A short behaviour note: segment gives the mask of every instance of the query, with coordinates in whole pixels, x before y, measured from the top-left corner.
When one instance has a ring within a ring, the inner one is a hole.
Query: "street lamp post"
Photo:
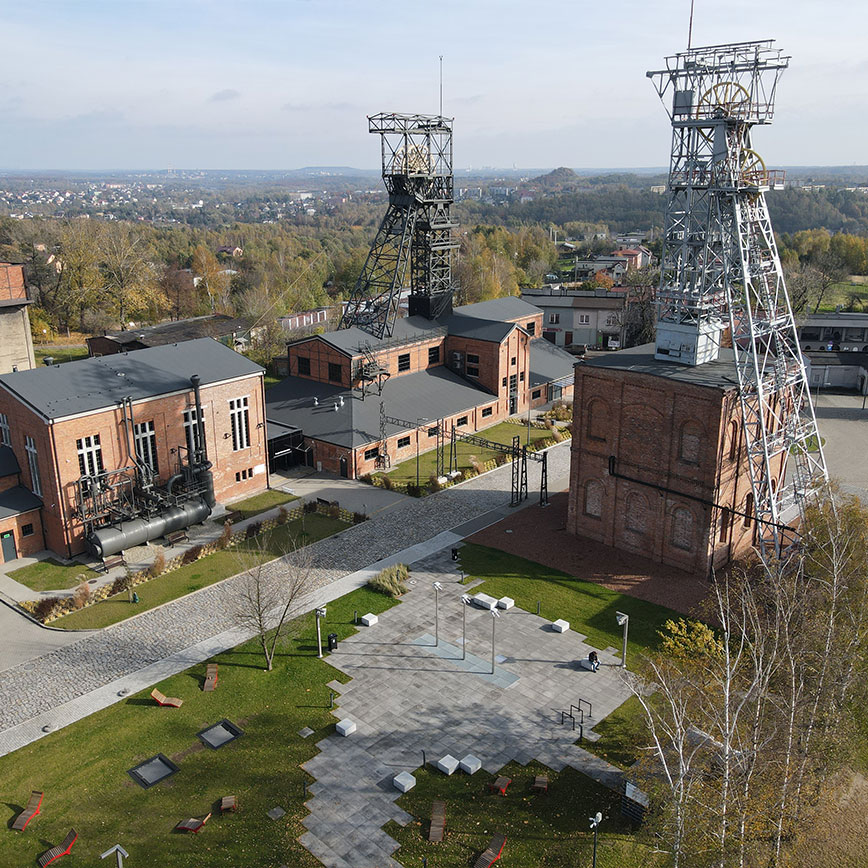
[[[424,417],[417,417],[416,438],[416,488],[419,489],[420,483],[420,464],[419,441],[419,433],[421,424],[426,423],[430,420]]]
[[[442,584],[436,580],[433,585],[435,592],[435,646],[439,646],[439,593],[442,589]]]
[[[594,835],[593,848],[593,855],[592,868],[596,868],[597,840],[598,827],[603,819],[601,812],[597,812],[594,817],[589,818]]]
[[[462,660],[466,659],[466,614],[467,606],[471,604],[472,600],[470,596],[466,594],[461,596],[462,605],[463,625]]]
[[[495,629],[497,620],[500,616],[498,611],[496,608],[491,610],[492,622],[492,639],[491,662],[491,674],[494,674],[495,670]]]
[[[629,615],[618,611],[615,614],[616,620],[618,625],[623,627],[623,633],[622,656],[621,667],[626,669],[627,644],[629,619]]]
[[[320,623],[321,619],[325,618],[327,611],[326,607],[316,608],[316,625],[317,633],[318,655],[319,659],[323,657],[321,637],[321,630]]]

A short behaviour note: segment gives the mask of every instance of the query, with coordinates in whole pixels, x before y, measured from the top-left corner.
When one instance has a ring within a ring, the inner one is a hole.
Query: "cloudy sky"
[[[663,56],[686,48],[689,0],[435,0],[235,0],[0,0],[4,50],[0,56],[0,169],[249,168],[289,169],[313,164],[377,168],[380,148],[367,132],[365,115],[380,111],[437,112],[439,54],[444,55],[444,113],[455,117],[455,161],[457,167],[643,167],[667,163],[667,119],[644,72],[661,67]],[[864,47],[868,4],[857,0],[696,0],[693,45],[772,38],[794,58],[779,87],[775,125],[754,135],[755,148],[774,165],[868,164],[868,61]]]

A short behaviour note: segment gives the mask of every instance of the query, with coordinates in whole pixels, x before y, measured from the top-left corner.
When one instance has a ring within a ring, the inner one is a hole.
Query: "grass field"
[[[513,436],[521,437],[521,444],[525,445],[528,438],[528,426],[504,422],[478,432],[479,436],[491,441],[511,446]],[[457,466],[459,470],[470,468],[473,460],[483,464],[498,455],[498,451],[458,441],[457,446]],[[412,457],[394,466],[387,475],[397,484],[416,483],[416,458],[414,453]],[[436,471],[436,449],[419,455],[419,477],[421,484],[425,484]],[[549,430],[530,427],[530,443],[534,444],[552,436]],[[411,434],[411,448],[415,449],[415,437]],[[447,465],[449,460],[449,444],[446,448],[446,459]]]
[[[88,357],[88,351],[86,346],[74,347],[53,347],[50,345],[34,345],[34,354],[37,365],[42,365],[45,357],[53,357],[56,363],[62,363],[82,359]]]
[[[298,499],[296,495],[289,494],[278,489],[269,489],[244,500],[230,504],[228,509],[240,513],[243,520],[277,507]]]
[[[638,748],[648,743],[648,737],[645,730],[644,715],[641,705],[636,697],[631,697],[601,722],[593,727],[594,731],[600,735],[600,739],[595,742],[586,741],[581,744],[588,751],[623,769],[629,769],[643,754]]]
[[[537,612],[537,602],[541,602],[541,616],[553,620],[560,618],[569,621],[572,629],[587,636],[588,643],[600,649],[610,646],[620,649],[622,644],[622,628],[616,624],[615,611],[626,612],[630,617],[628,636],[628,664],[631,656],[657,647],[659,631],[667,619],[681,617],[678,613],[661,606],[612,591],[600,585],[576,578],[552,568],[497,550],[469,543],[460,549],[461,566],[468,579],[481,578],[485,581],[473,591],[487,593],[497,598],[508,596],[514,599],[517,606],[531,612]]]
[[[252,641],[213,658],[219,665],[219,682],[215,692],[203,693],[204,662],[159,684],[164,693],[184,699],[181,709],[158,708],[144,691],[0,759],[0,802],[10,823],[33,789],[46,791],[41,812],[23,833],[6,830],[0,837],[0,866],[34,865],[37,856],[75,827],[80,836],[70,856],[57,863],[65,868],[101,865],[99,855],[119,841],[130,854],[129,865],[171,868],[247,868],[251,866],[313,868],[321,864],[295,840],[304,832],[303,779],[300,765],[316,753],[316,742],[333,730],[335,718],[330,715],[327,681],[347,679],[317,656],[313,613],[292,622],[292,632],[276,656],[274,672],[266,673],[258,646]],[[354,632],[352,610],[382,612],[395,602],[383,595],[362,589],[329,604],[325,628],[343,639]],[[164,753],[181,767],[175,776],[147,790],[140,789],[126,771],[156,753]],[[195,733],[227,717],[244,731],[242,738],[216,751],[203,748]],[[172,832],[179,821],[211,812],[223,795],[237,795],[239,812],[220,817],[218,810],[198,835]],[[288,812],[279,821],[270,820],[265,813],[277,804]],[[316,733],[304,741],[296,733],[307,725]]]
[[[139,598],[139,604],[130,604],[127,594],[122,593],[53,621],[51,626],[68,630],[96,629],[108,626],[241,572],[260,560],[269,560],[280,556],[290,549],[296,540],[308,544],[336,533],[348,527],[345,523],[314,512],[262,535],[265,553],[253,552],[243,543],[230,550],[218,551],[199,560],[137,586],[135,590]]]
[[[820,312],[834,312],[839,305],[845,309],[849,307],[855,296],[856,302],[853,306],[853,310],[857,312],[868,310],[868,286],[863,283],[858,276],[854,276],[848,281],[833,284],[826,293],[820,308]]]
[[[593,839],[587,819],[600,811],[604,817],[599,830],[597,868],[651,868],[665,864],[662,857],[636,838],[632,826],[620,815],[620,797],[569,767],[558,774],[536,762],[525,766],[510,762],[499,773],[513,779],[505,797],[490,792],[487,785],[494,777],[481,770],[472,776],[461,773],[448,777],[430,769],[416,771],[417,786],[398,800],[398,805],[418,819],[402,827],[392,821],[384,829],[402,845],[394,857],[405,866],[421,866],[425,858],[429,868],[472,866],[495,833],[506,834],[507,840],[500,863],[506,868],[522,868],[591,866]],[[429,819],[434,798],[446,801],[446,832],[442,843],[428,843]],[[542,794],[530,791],[535,775],[547,775],[550,781],[548,793]]]
[[[80,563],[65,565],[51,558],[8,572],[9,577],[35,591],[59,590],[73,588],[82,582],[99,576],[96,572]]]

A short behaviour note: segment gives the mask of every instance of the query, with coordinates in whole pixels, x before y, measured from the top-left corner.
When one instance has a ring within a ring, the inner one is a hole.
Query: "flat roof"
[[[42,508],[43,501],[24,486],[18,485],[0,492],[0,519],[4,519],[36,509]]]
[[[284,434],[287,428],[300,428],[306,436],[353,449],[380,440],[380,405],[384,402],[387,415],[413,422],[422,418],[431,422],[496,401],[496,396],[469,383],[441,365],[424,371],[393,377],[384,384],[382,395],[368,394],[363,401],[360,392],[291,375],[266,391],[266,417],[269,428],[268,437],[272,439],[271,430],[276,424]],[[404,429],[388,424],[385,431],[390,436]]]
[[[534,316],[540,313],[539,308],[517,296],[507,296],[458,307],[453,309],[453,314],[472,317],[479,319],[497,320],[502,321]]]
[[[737,379],[732,348],[721,348],[718,360],[697,366],[690,366],[654,359],[655,343],[649,343],[632,348],[609,352],[583,362],[581,368],[607,368],[675,380],[699,386],[725,390],[737,387]]]
[[[456,336],[497,343],[501,343],[514,329],[522,327],[512,322],[507,322],[484,319],[458,314],[453,314],[443,320],[450,336]]]
[[[576,358],[544,338],[535,338],[530,341],[529,350],[529,385],[533,387],[568,378],[572,381]]]
[[[823,351],[803,352],[803,356],[807,357],[812,365],[817,366],[855,366],[868,368],[868,353],[862,352]]]
[[[203,386],[251,375],[263,373],[263,368],[212,338],[201,338],[176,344],[91,358],[0,375],[0,385],[48,419],[56,419],[116,406],[128,395],[133,401],[191,389],[190,376],[199,374]]]
[[[358,327],[339,329],[319,335],[308,336],[291,343],[301,343],[307,340],[318,339],[325,341],[337,349],[351,356],[360,355],[365,347],[377,350],[386,346],[428,337],[434,337],[439,333],[446,333],[442,324],[420,316],[397,318],[391,337],[378,338]]]
[[[93,337],[104,337],[123,345],[139,342],[143,342],[153,346],[169,344],[206,337],[219,337],[228,335],[238,331],[247,331],[250,326],[248,320],[221,314],[214,314],[181,320],[172,321],[135,329],[108,332],[103,336],[97,335]]]

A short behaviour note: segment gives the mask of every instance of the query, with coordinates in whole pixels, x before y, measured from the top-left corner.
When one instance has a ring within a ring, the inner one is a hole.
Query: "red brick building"
[[[742,423],[731,350],[722,350],[718,361],[691,367],[655,360],[653,343],[590,360],[576,366],[570,490],[567,531],[703,576],[751,547],[756,529]]]
[[[49,549],[68,557],[85,551],[85,534],[94,528],[83,521],[81,496],[115,484],[127,513],[144,473],[148,492],[138,503],[183,503],[185,496],[181,474],[194,451],[202,448],[192,375],[200,376],[200,401],[209,484],[217,501],[230,501],[268,487],[262,368],[210,338],[175,345],[65,363],[0,376],[0,443],[7,460],[0,459],[0,532],[12,532],[18,554]],[[13,501],[3,513],[4,494]],[[7,536],[4,549],[11,551]]]
[[[27,296],[22,266],[5,263],[0,263],[0,374],[17,370],[29,370],[35,366],[34,356],[28,311],[28,307],[31,303]]]
[[[509,297],[456,308],[452,314],[438,321],[416,316],[397,320],[392,337],[379,340],[356,327],[308,337],[289,344],[287,350],[289,376],[267,392],[270,451],[273,459],[293,450],[297,459],[351,478],[377,470],[384,448],[393,464],[415,453],[417,441],[421,452],[436,446],[435,423],[441,422],[447,431],[473,432],[553,400],[572,396],[573,358],[541,338],[542,311],[518,298]],[[379,420],[381,403],[389,416],[420,424],[411,428],[388,425],[386,441],[381,441]]]

